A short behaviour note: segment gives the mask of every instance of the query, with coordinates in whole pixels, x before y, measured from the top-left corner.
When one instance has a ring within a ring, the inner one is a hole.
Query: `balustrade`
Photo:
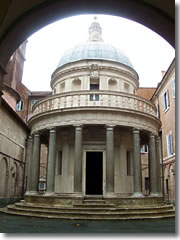
[[[114,92],[100,91],[73,91],[75,92],[64,93],[56,95],[53,95],[42,100],[36,103],[33,107],[33,116],[44,112],[56,110],[61,109],[68,109],[86,107],[108,107],[121,109],[138,111],[144,113],[149,114],[156,117],[156,107],[149,101],[138,96],[125,93]]]

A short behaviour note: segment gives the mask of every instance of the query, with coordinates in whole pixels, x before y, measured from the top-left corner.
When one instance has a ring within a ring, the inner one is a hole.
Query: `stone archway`
[[[12,54],[22,42],[26,40],[29,36],[43,27],[55,21],[71,16],[81,14],[95,14],[99,13],[103,14],[107,14],[124,17],[142,24],[154,31],[160,35],[165,39],[173,46],[175,46],[175,24],[174,19],[170,16],[172,16],[175,9],[173,1],[170,6],[171,10],[171,15],[167,15],[163,10],[165,8],[159,8],[144,1],[120,0],[112,0],[110,3],[108,0],[98,1],[87,1],[79,0],[75,1],[69,0],[64,0],[60,1],[37,1],[36,4],[29,1],[26,7],[25,6],[21,6],[13,0],[13,4],[16,4],[16,17],[12,15],[13,19],[7,25],[3,30],[0,37],[0,66],[5,67],[9,59]],[[10,15],[11,11],[6,13]],[[8,4],[12,4],[10,1]]]
[[[169,192],[170,190],[169,196],[170,194],[170,200],[175,200],[175,169],[172,163],[169,167],[169,183],[170,187]]]
[[[2,158],[0,161],[0,197],[7,197],[7,193],[8,179],[8,167],[7,160],[6,158]]]

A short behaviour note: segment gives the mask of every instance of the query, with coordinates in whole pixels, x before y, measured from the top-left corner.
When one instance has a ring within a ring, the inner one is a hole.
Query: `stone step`
[[[44,216],[52,218],[66,218],[73,219],[71,218],[78,219],[105,219],[132,219],[146,218],[171,217],[175,215],[174,213],[174,209],[167,209],[163,211],[158,211],[158,209],[156,209],[156,211],[149,210],[144,211],[144,212],[128,210],[129,211],[118,211],[117,209],[111,210],[110,209],[105,211],[99,210],[93,211],[88,209],[84,209],[64,208],[59,208],[57,211],[57,208],[41,208],[41,209],[36,207],[32,208],[29,208],[25,206],[23,207],[19,207],[14,205],[10,205],[9,207],[8,205],[7,213],[11,213],[19,215],[40,216],[38,217]]]
[[[169,211],[161,213],[153,213],[149,212],[141,214],[137,213],[138,214],[130,213],[115,213],[117,212],[103,214],[105,213],[90,213],[86,211],[87,212],[82,213],[76,212],[78,213],[58,213],[50,211],[43,211],[31,210],[31,211],[23,209],[13,208],[9,208],[6,213],[13,214],[27,216],[54,218],[63,219],[90,220],[111,220],[130,219],[142,219],[157,218],[161,218],[174,217],[174,211]]]
[[[82,208],[112,208],[116,206],[113,204],[103,204],[89,203],[83,203],[81,204],[76,204],[72,205],[75,207]]]
[[[83,200],[83,203],[86,204],[93,204],[100,205],[105,204],[105,201],[103,200]]]
[[[150,206],[138,208],[132,207],[115,207],[115,205],[109,205],[111,204],[101,206],[91,205],[87,205],[79,204],[72,206],[56,206],[50,207],[52,206],[35,205],[22,203],[15,203],[15,205],[11,205],[8,207],[14,207],[14,206],[18,208],[25,208],[30,210],[33,209],[46,210],[59,211],[63,210],[66,211],[92,211],[107,212],[105,211],[127,212],[127,211],[134,212],[144,212],[149,211],[154,212],[158,211],[159,212],[171,210],[174,210],[174,206],[173,205],[169,205],[153,206],[155,207]]]

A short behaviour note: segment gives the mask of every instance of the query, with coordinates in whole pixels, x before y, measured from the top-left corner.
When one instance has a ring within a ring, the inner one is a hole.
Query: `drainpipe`
[[[165,196],[164,191],[164,178],[163,163],[163,152],[162,137],[162,131],[160,131],[159,134],[160,138],[160,142],[161,156],[161,173],[162,183],[162,187],[163,201],[164,199],[164,194]]]
[[[23,178],[22,193],[21,192],[22,197],[24,197],[25,183],[25,176],[27,161],[27,150],[28,136],[25,140],[25,148],[24,161],[24,165]]]

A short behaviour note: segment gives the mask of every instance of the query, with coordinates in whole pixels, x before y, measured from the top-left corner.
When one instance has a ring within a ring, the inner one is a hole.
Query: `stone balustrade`
[[[108,108],[121,110],[128,111],[136,111],[154,116],[156,116],[156,108],[154,104],[147,100],[135,95],[120,92],[112,91],[111,92],[107,91],[76,91],[72,92],[68,92],[54,95],[47,97],[36,103],[33,107],[33,116],[43,113],[45,113],[57,110],[71,110],[78,108]]]

